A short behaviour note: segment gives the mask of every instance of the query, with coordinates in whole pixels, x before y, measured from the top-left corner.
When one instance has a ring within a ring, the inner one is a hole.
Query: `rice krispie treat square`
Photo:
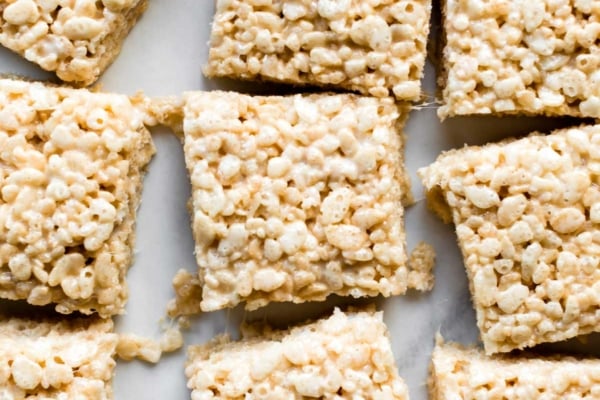
[[[255,97],[226,92],[186,93],[184,111],[185,157],[192,184],[192,203],[193,227],[200,278],[203,288],[201,309],[208,311],[234,306],[244,300],[250,310],[271,302],[323,300],[330,294],[349,295],[354,297],[403,294],[409,287],[418,287],[430,278],[430,271],[409,271],[405,247],[402,200],[409,194],[409,182],[403,167],[403,138],[400,131],[407,113],[403,106],[397,107],[391,98],[381,99],[351,95],[316,94],[281,97]]]
[[[443,53],[443,75],[440,80],[444,103],[437,112],[441,118],[458,115],[490,114],[564,115],[600,118],[600,44],[600,3],[596,1],[574,0],[564,1],[542,0],[445,0],[444,25],[446,44]]]
[[[407,386],[398,375],[387,331],[381,312],[343,312],[336,308],[332,316],[305,325],[294,327],[286,331],[273,331],[267,328],[237,342],[230,342],[227,337],[220,337],[205,345],[189,347],[185,372],[188,379],[188,386],[192,391],[192,399],[228,399],[250,397],[263,399],[322,398],[390,399],[405,400],[409,398]]]
[[[369,2],[358,0],[302,0],[298,1],[280,0],[218,0],[212,29],[208,62],[203,72],[210,77],[226,77],[248,79],[261,79],[299,85],[307,84],[342,88],[378,97],[393,95],[399,100],[419,100],[421,93],[421,81],[424,66],[431,8],[431,0],[410,0]]]
[[[442,154],[433,164],[419,171],[432,207],[448,221],[454,221],[459,244],[463,254],[480,331],[486,353],[506,352],[542,343],[559,341],[600,330],[600,169],[600,125],[558,130],[549,135],[533,134],[526,138],[478,147],[467,147]]]
[[[19,54],[28,60],[37,64],[45,70],[55,72],[61,80],[80,86],[86,86],[94,83],[120,52],[123,41],[147,7],[148,0],[0,0],[0,44]]]
[[[439,343],[433,352],[429,382],[430,400],[463,399],[535,399],[540,400],[563,399],[600,399],[600,359],[577,359],[573,357],[537,357],[533,355],[521,355],[517,356],[501,355],[486,357],[480,350],[473,348],[465,348],[456,344],[443,344]]]
[[[111,320],[101,320],[97,318],[64,320],[60,322],[29,320],[12,318],[0,320],[0,398],[16,400],[31,399],[90,399],[107,400],[113,398],[112,381],[118,337],[113,331],[113,324]]]
[[[144,125],[143,100],[122,95],[99,93],[0,78],[0,298],[23,300],[35,305],[55,303],[58,312],[67,313],[79,311],[85,314],[97,312],[103,317],[122,313],[127,296],[126,272],[131,263],[136,209],[139,203],[144,169],[155,151],[150,136]]]

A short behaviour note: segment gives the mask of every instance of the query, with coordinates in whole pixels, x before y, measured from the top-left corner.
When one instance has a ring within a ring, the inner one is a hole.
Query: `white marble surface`
[[[427,370],[435,334],[439,331],[449,340],[471,343],[477,341],[477,330],[469,296],[466,277],[451,226],[445,226],[425,209],[421,184],[416,180],[416,169],[430,163],[442,150],[526,133],[536,129],[547,131],[556,126],[563,126],[570,121],[515,118],[458,118],[439,123],[433,106],[426,106],[412,112],[406,128],[407,138],[406,161],[413,180],[413,191],[418,202],[406,212],[406,222],[409,249],[422,239],[432,243],[437,250],[436,285],[430,294],[411,293],[406,296],[376,301],[385,313],[400,374],[409,383],[411,399],[426,399]],[[189,187],[179,140],[166,129],[154,129],[153,136],[158,150],[145,181],[142,205],[138,214],[136,256],[135,263],[128,275],[131,294],[126,315],[118,318],[117,330],[158,338],[160,333],[159,321],[164,315],[166,303],[173,295],[170,283],[172,277],[179,268],[194,270],[193,244],[186,205],[189,194]],[[187,90],[238,89],[278,92],[273,85],[240,84],[228,81],[208,81],[201,76],[201,65],[206,61],[209,30],[214,6],[211,0],[151,0],[149,9],[126,41],[121,55],[99,81],[105,90],[131,94],[141,89],[148,95],[177,94]],[[115,379],[115,399],[188,399],[189,395],[183,371],[184,350],[164,357],[158,365],[153,366],[140,362],[119,362]],[[227,332],[234,333],[242,319],[266,319],[281,325],[315,316],[337,304],[347,304],[350,299],[334,298],[324,304],[289,305],[279,304],[248,314],[239,307],[233,310],[204,314],[193,321],[192,328],[185,335],[187,344],[205,342],[216,334]],[[44,80],[52,76],[0,48],[0,73],[14,73]],[[597,336],[586,345],[568,344],[558,348],[599,354]],[[433,67],[427,65],[425,89],[432,99],[435,92]],[[13,308],[13,304],[0,301],[0,308]]]

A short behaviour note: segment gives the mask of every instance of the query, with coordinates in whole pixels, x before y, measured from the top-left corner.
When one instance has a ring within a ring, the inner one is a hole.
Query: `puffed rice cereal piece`
[[[443,75],[440,80],[443,91],[443,104],[438,111],[440,118],[459,115],[490,114],[562,115],[600,118],[600,2],[581,0],[486,0],[445,0],[444,15],[444,25],[446,43],[443,53]]]
[[[487,354],[506,352],[542,343],[559,341],[600,330],[600,217],[598,213],[600,194],[598,183],[600,172],[600,125],[558,130],[549,135],[533,134],[526,138],[478,147],[467,147],[442,154],[434,163],[418,172],[427,190],[429,203],[447,222],[454,222],[467,271],[479,328]]]
[[[83,319],[71,319],[60,321],[49,320],[43,321],[12,318],[0,320],[0,398],[14,400],[33,399],[97,399],[106,400],[113,399],[112,380],[115,363],[114,357],[119,337],[113,331],[113,324],[110,319],[104,320],[93,318]]]
[[[143,124],[145,114],[140,99],[114,94],[99,93],[0,78],[0,298],[24,300],[33,305],[56,304],[56,310],[61,313],[81,312],[85,314],[97,312],[104,317],[122,313],[128,293],[125,278],[132,259],[135,215],[140,199],[143,172],[154,152],[151,136]]]
[[[266,1],[218,0],[213,22],[208,59],[204,72],[208,77],[226,77],[248,79],[261,79],[285,83],[343,88],[378,97],[393,95],[400,100],[419,100],[421,93],[420,81],[423,74],[431,8],[431,0],[370,1],[354,0],[270,0]]]
[[[566,356],[540,357],[523,354],[517,356],[501,355],[486,357],[483,352],[475,348],[466,348],[459,345],[438,343],[433,352],[429,381],[430,399],[437,400],[462,399],[466,400],[485,399],[532,399],[541,400],[564,399],[582,399],[591,400],[600,398],[600,359],[578,359]]]
[[[219,337],[206,345],[188,347],[188,359],[185,371],[193,400],[214,399],[260,398],[268,400],[300,398],[319,398],[403,399],[409,399],[408,390],[403,380],[398,376],[386,326],[383,321],[382,312],[373,313],[365,311],[345,313],[336,308],[332,316],[285,331],[273,331],[267,328],[261,335],[232,342],[225,336]]]
[[[94,83],[120,52],[123,41],[147,6],[148,0],[0,0],[0,44],[17,53],[45,70],[54,72],[61,80],[80,86],[86,86]]]
[[[192,185],[192,218],[202,295],[201,310],[210,311],[234,306],[244,300],[248,309],[261,307],[272,301],[304,302],[324,299],[332,293],[356,297],[404,294],[409,287],[427,288],[418,281],[429,279],[430,273],[411,275],[406,256],[402,200],[411,192],[403,163],[403,138],[400,131],[407,113],[405,107],[395,105],[392,98],[381,99],[351,95],[308,95],[257,97],[224,92],[186,93],[184,112],[185,158]]]

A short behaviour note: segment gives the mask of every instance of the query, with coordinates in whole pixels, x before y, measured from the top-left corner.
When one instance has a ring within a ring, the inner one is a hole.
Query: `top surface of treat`
[[[94,310],[105,316],[121,312],[127,292],[123,281],[131,256],[130,242],[136,198],[140,183],[140,171],[149,160],[153,152],[150,136],[143,126],[144,113],[126,96],[91,92],[4,79],[0,85],[0,297],[26,300],[35,306],[58,302],[61,313],[76,310],[88,313]]]
[[[406,292],[409,272],[406,263],[402,200],[410,190],[402,161],[402,137],[398,130],[404,118],[391,98],[379,99],[348,95],[319,95],[279,97],[255,97],[222,92],[187,94],[184,124],[186,161],[191,178],[193,195],[193,227],[197,244],[196,251],[203,288],[202,308],[206,311],[232,306],[245,300],[250,308],[260,307],[270,301],[295,301],[321,300],[331,293],[356,296],[393,295]]]
[[[348,0],[303,0],[294,2],[277,0],[219,0],[212,30],[208,64],[205,71],[209,76],[224,76],[248,79],[260,78],[293,84],[312,84],[344,88],[379,97],[393,96],[403,100],[418,100],[420,96],[420,82],[425,61],[431,4],[430,0],[374,1]]]
[[[346,313],[336,310],[331,317],[286,331],[269,333],[233,343],[224,338],[202,346],[191,347],[186,370],[188,385],[192,390],[192,399],[240,399],[251,393],[263,399],[320,398],[408,399],[408,390],[402,379],[398,376],[386,328],[382,320],[382,313],[373,314],[368,312]]]
[[[452,216],[471,283],[471,288],[483,341],[488,353],[502,352],[546,342],[558,341],[600,329],[600,186],[600,125],[559,130],[549,135],[533,135],[520,140],[450,151],[419,173],[433,201],[437,201]]]
[[[550,358],[529,356],[500,356],[488,357],[476,349],[468,349],[452,344],[436,345],[432,359],[432,375],[430,379],[431,400],[460,399],[468,400],[483,399],[537,399],[541,400],[562,399],[593,399],[600,398],[600,359],[578,359],[571,357],[554,357]]]
[[[0,0],[0,44],[18,53],[48,71],[54,71],[64,81],[85,85],[93,83],[98,77],[110,59],[118,53],[121,38],[133,24],[134,14],[140,12],[136,7],[145,5],[145,0]]]
[[[49,398],[58,399],[70,399],[81,398],[99,400],[107,400],[112,398],[111,381],[115,364],[114,357],[118,340],[118,336],[112,332],[113,325],[111,320],[97,320],[93,318],[87,320],[51,321],[12,319],[3,319],[0,323],[0,398],[17,400]]]
[[[568,115],[600,118],[600,48],[598,40],[600,36],[600,2],[585,0],[518,0],[514,1],[496,0],[485,1],[473,0],[446,0],[444,28],[446,32],[446,46],[444,50],[444,65],[447,75],[443,83],[444,105],[438,110],[441,117],[457,115],[511,113],[549,115]]]

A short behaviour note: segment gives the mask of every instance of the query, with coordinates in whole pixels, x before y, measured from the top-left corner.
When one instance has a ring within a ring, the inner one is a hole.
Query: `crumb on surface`
[[[202,285],[200,280],[198,274],[194,274],[182,269],[175,274],[172,282],[175,293],[175,298],[170,301],[167,308],[167,315],[172,318],[201,313],[200,304],[202,297]]]
[[[432,290],[435,282],[433,271],[435,266],[436,254],[435,249],[428,243],[421,241],[415,247],[409,256],[408,264],[410,269],[409,276],[409,286],[421,291],[427,291]]]

